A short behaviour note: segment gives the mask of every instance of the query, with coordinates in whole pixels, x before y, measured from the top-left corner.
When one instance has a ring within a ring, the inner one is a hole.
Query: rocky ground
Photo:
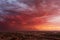
[[[0,32],[0,40],[60,40],[60,32],[51,32],[49,31],[50,32],[43,31],[45,32],[39,31],[33,31],[35,32],[31,31],[25,31],[23,32],[13,32],[15,33],[11,32]]]

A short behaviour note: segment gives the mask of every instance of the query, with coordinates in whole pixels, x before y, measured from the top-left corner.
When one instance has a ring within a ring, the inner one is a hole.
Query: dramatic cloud
[[[0,25],[1,29],[0,30],[6,30],[10,31],[8,30],[12,31],[10,30],[16,31],[29,30],[41,30],[47,27],[51,27],[50,26],[52,27],[55,26],[60,23],[59,20],[60,20],[59,16],[60,18],[59,14],[60,16],[60,1],[59,0],[55,1],[57,0],[0,0]],[[54,25],[54,23],[55,23],[55,24]],[[44,27],[44,25],[45,25],[45,26]],[[58,26],[59,28],[59,25]]]

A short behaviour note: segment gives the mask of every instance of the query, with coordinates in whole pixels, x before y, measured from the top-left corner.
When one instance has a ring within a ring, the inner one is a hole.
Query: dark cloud
[[[59,4],[59,0],[58,1],[54,0],[49,1],[51,0],[0,0],[0,27],[1,29],[0,30],[9,30],[7,29],[12,30],[18,30],[19,27],[19,31],[21,28],[21,30],[26,29],[24,28],[28,25],[27,29],[28,28],[29,28],[29,26],[32,28],[31,26],[34,25],[44,23],[46,18],[44,16],[48,15],[46,16],[50,15],[55,14],[58,12],[59,12],[60,7]],[[35,29],[34,27],[33,31]],[[32,30],[32,29],[28,29],[31,30]],[[57,6],[57,4],[58,4],[58,5]]]

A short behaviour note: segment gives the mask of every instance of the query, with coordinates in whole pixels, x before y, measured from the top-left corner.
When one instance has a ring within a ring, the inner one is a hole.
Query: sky
[[[60,31],[60,0],[0,0],[0,31]]]

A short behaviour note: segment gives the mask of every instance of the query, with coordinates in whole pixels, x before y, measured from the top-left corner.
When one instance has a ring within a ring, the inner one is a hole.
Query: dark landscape
[[[20,32],[13,32],[15,33],[11,32],[0,32],[0,40],[60,40],[60,32],[54,31],[22,31]]]

